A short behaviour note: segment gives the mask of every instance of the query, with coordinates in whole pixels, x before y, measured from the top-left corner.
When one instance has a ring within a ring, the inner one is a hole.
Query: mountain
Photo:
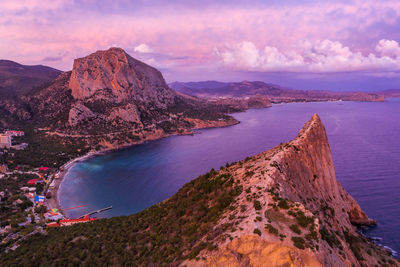
[[[357,231],[357,226],[376,224],[361,209],[355,200],[347,193],[336,179],[331,153],[325,129],[318,115],[314,115],[304,126],[294,140],[259,154],[222,167],[218,171],[212,170],[186,184],[172,197],[137,214],[98,220],[93,222],[55,229],[47,229],[45,234],[38,233],[21,242],[18,248],[3,255],[2,261],[5,266],[18,265],[29,266],[78,264],[132,266],[329,266],[400,266],[398,261],[390,257],[388,251],[375,245]]]
[[[22,65],[12,61],[6,60],[0,60],[0,128],[11,127],[18,127],[20,120],[27,120],[31,118],[31,115],[26,108],[26,105],[21,101],[20,96],[24,95],[46,85],[57,77],[61,72],[61,71],[41,65],[31,66]]]
[[[297,90],[285,88],[277,85],[256,81],[243,81],[238,83],[221,83],[216,86],[211,86],[209,87],[207,82],[189,83],[179,83],[177,82],[170,84],[171,87],[180,92],[191,95],[204,98],[227,97],[241,98],[253,95],[262,95],[268,97],[273,103],[290,102],[317,101],[331,101],[335,100],[352,101],[384,101],[384,96],[376,93],[350,92],[340,92],[320,90]]]
[[[399,98],[400,96],[400,89],[392,89],[383,91],[382,90],[382,94],[387,98]]]
[[[29,66],[20,64],[12,61],[6,60],[0,60],[0,95],[7,96],[11,96],[25,94],[27,93],[36,87],[41,86],[55,79],[62,71],[49,67],[40,65]]]
[[[76,138],[87,143],[91,146],[113,147],[141,142],[145,140],[159,138],[172,134],[183,134],[191,133],[191,128],[200,128],[232,125],[238,122],[232,117],[224,114],[228,112],[242,111],[241,107],[221,105],[179,93],[170,88],[166,83],[161,73],[156,69],[140,61],[133,58],[120,48],[111,48],[104,51],[98,51],[85,57],[76,59],[71,72],[64,72],[45,86],[38,87],[10,102],[4,106],[4,118],[0,125],[5,128],[18,122],[38,128],[46,129],[47,135]],[[25,73],[27,69],[22,69],[19,73]]]
[[[205,88],[214,89],[223,87],[227,85],[227,83],[215,81],[210,81],[190,82],[184,82],[186,83],[176,81],[169,84],[169,86],[175,90],[180,91],[186,88],[197,89],[201,89]]]

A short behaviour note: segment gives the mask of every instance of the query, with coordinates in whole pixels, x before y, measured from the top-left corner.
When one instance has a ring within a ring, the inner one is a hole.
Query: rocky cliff
[[[236,198],[235,209],[226,211],[214,229],[227,224],[232,225],[218,241],[219,252],[204,252],[199,255],[207,260],[186,263],[195,266],[374,266],[383,264],[381,257],[386,260],[386,252],[375,246],[358,233],[356,226],[365,225],[374,225],[375,221],[367,217],[355,200],[350,196],[336,179],[330,148],[324,127],[319,117],[315,115],[306,124],[295,139],[258,155],[254,156],[220,171],[232,175],[243,188],[243,193]]]
[[[221,167],[219,171],[212,170],[184,185],[175,195],[164,201],[134,215],[118,217],[57,229],[47,229],[45,235],[38,234],[28,238],[15,250],[3,255],[3,265],[15,266],[64,265],[71,263],[79,265],[148,266],[324,266],[400,266],[397,260],[390,257],[388,251],[371,243],[357,231],[357,225],[371,225],[376,223],[367,217],[355,200],[347,193],[336,179],[329,144],[323,124],[318,116],[314,115],[306,124],[294,140],[257,155]]]
[[[72,90],[71,94],[75,99],[82,100],[94,97],[104,99],[114,103],[120,103],[136,101],[152,104],[157,108],[166,108],[175,103],[175,92],[169,88],[160,72],[156,69],[146,64],[131,57],[123,50],[119,48],[111,48],[105,51],[99,51],[83,58],[75,59],[68,87]]]
[[[48,86],[22,98],[26,103],[28,114],[28,119],[37,127],[47,128],[50,134],[84,139],[93,145],[113,147],[141,142],[145,140],[159,138],[172,134],[190,133],[192,128],[225,126],[237,123],[235,119],[224,114],[228,112],[242,110],[236,107],[220,105],[178,93],[168,87],[161,73],[156,69],[131,57],[122,48],[111,48],[104,51],[98,51],[85,57],[76,59],[72,71],[63,73]]]

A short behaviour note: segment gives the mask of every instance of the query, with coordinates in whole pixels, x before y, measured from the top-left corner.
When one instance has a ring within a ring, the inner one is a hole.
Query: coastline
[[[192,130],[198,130],[216,128],[221,128],[233,126],[241,122],[235,119],[226,121],[204,121],[196,119],[187,119],[195,125],[189,131],[180,132],[176,132],[168,134],[163,132],[159,132],[160,134],[149,135],[144,139],[139,141],[115,146],[109,143],[109,147],[98,151],[91,151],[79,157],[72,159],[59,168],[59,170],[54,174],[58,175],[58,179],[54,178],[55,182],[55,189],[51,190],[52,198],[46,200],[46,205],[49,211],[54,208],[58,209],[59,213],[63,215],[65,219],[68,218],[65,213],[62,212],[61,207],[59,200],[58,193],[64,179],[64,178],[68,172],[75,164],[106,153],[130,147],[147,142],[161,139],[172,136],[181,135],[192,135],[196,133],[196,132]],[[343,102],[339,100],[328,100],[326,101],[315,101],[293,102],[284,102],[272,103],[272,106],[277,105],[297,103],[318,102]],[[370,102],[380,102],[378,101],[367,101]],[[353,102],[347,100],[344,102]],[[364,102],[362,101],[354,101],[357,102]],[[271,108],[269,107],[263,107],[266,108]]]
[[[49,211],[50,210],[56,208],[60,214],[61,214],[66,218],[68,217],[62,212],[60,202],[59,204],[58,192],[65,176],[74,165],[79,162],[84,161],[98,155],[102,155],[103,151],[91,151],[86,154],[80,157],[71,160],[59,168],[58,172],[55,173],[55,178],[54,176],[53,181],[55,181],[55,188],[53,189],[48,189],[47,192],[51,192],[52,195],[50,199],[46,199],[46,205]]]
[[[46,198],[46,205],[48,210],[55,209],[67,219],[69,219],[64,212],[62,212],[58,194],[64,178],[69,171],[76,163],[84,161],[96,156],[126,148],[145,143],[145,142],[157,140],[172,136],[181,135],[192,135],[194,134],[193,130],[197,130],[213,128],[220,128],[232,126],[241,123],[236,120],[230,120],[228,121],[218,121],[213,123],[199,124],[194,122],[195,126],[188,131],[181,132],[176,132],[169,134],[162,133],[148,136],[144,139],[139,141],[115,146],[111,146],[98,151],[91,151],[79,157],[72,159],[60,167],[54,175],[53,181],[55,181],[55,185],[54,189],[48,189],[47,192],[51,192],[51,198],[49,199]]]

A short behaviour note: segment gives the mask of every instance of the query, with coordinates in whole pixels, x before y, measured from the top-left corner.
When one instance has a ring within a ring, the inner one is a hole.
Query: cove
[[[75,217],[96,209],[112,205],[113,209],[98,215],[100,217],[109,217],[136,213],[171,196],[189,181],[213,168],[217,169],[228,162],[237,161],[266,150],[294,138],[307,120],[315,113],[319,114],[326,128],[334,160],[337,178],[348,192],[355,198],[366,213],[378,222],[378,227],[368,231],[368,235],[382,237],[382,243],[400,252],[400,204],[400,99],[394,99],[387,102],[339,102],[297,103],[277,105],[267,109],[254,109],[232,115],[242,123],[231,127],[199,130],[194,136],[173,136],[98,156],[76,164],[67,173],[60,187],[58,195],[61,207],[65,208],[87,204],[86,207],[66,212],[68,217]]]

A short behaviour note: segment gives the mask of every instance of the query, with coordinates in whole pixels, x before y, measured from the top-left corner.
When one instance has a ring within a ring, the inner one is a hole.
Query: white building
[[[6,134],[0,134],[0,148],[10,148],[11,146],[11,136]]]

